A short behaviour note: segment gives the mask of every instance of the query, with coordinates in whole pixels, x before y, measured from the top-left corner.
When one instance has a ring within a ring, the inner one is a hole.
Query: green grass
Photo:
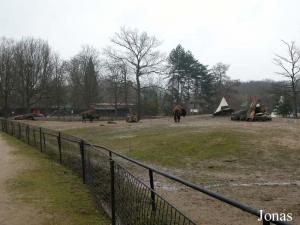
[[[199,161],[209,159],[218,159],[239,154],[243,148],[241,146],[241,141],[234,133],[228,132],[223,132],[213,131],[215,132],[199,133],[182,133],[180,136],[170,133],[163,135],[152,136],[148,137],[148,136],[141,137],[136,145],[129,153],[129,155],[145,161],[149,161],[163,165],[172,166],[177,166],[196,163]]]
[[[86,186],[82,184],[82,180],[76,176],[69,170],[54,162],[47,158],[47,157],[31,147],[16,139],[3,134],[3,137],[16,149],[13,153],[21,157],[25,161],[19,163],[27,163],[28,167],[19,175],[11,180],[8,185],[11,194],[14,199],[19,202],[32,205],[36,209],[40,210],[47,215],[47,221],[42,225],[103,225],[110,224],[108,217],[104,213],[97,210],[95,204],[89,191]]]
[[[143,128],[137,130],[133,129],[114,129],[114,127],[101,127],[97,127],[74,129],[66,131],[69,134],[84,138],[93,143],[97,143],[122,152],[132,157],[143,161],[157,164],[162,166],[181,167],[198,163],[202,160],[213,159],[220,159],[235,156],[239,156],[247,151],[248,146],[245,141],[250,134],[241,133],[231,130],[221,130],[213,129],[209,131],[200,131],[190,128],[165,128],[161,127]]]
[[[220,129],[214,126],[203,127],[191,126],[170,126],[163,124],[158,124],[143,126],[135,124],[121,124],[105,125],[94,127],[72,129],[63,131],[69,134],[83,138],[92,143],[98,144],[115,150],[138,160],[161,167],[173,169],[177,168],[183,171],[191,171],[191,178],[187,172],[184,172],[184,176],[191,180],[198,176],[194,172],[204,168],[210,171],[219,171],[238,174],[244,173],[245,174],[252,170],[270,171],[270,169],[279,168],[283,169],[288,173],[298,167],[300,157],[298,149],[289,144],[288,140],[285,140],[287,134],[295,136],[294,140],[299,136],[297,132],[288,130],[286,127],[278,127],[254,130],[253,127],[248,130],[244,128],[230,127],[223,127]],[[201,176],[201,182],[205,179]],[[207,179],[215,179],[212,176]]]

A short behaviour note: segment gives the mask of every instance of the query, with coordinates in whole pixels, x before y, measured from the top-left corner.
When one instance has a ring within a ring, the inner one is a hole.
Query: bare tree
[[[225,81],[229,79],[229,78],[226,74],[230,66],[230,65],[225,64],[221,62],[218,63],[212,67],[212,72],[215,77],[216,81],[221,84],[223,84]]]
[[[66,62],[60,59],[58,55],[54,55],[52,60],[53,66],[53,76],[51,84],[51,88],[52,96],[53,99],[56,107],[59,109],[64,101],[66,93]]]
[[[107,75],[106,78],[109,84],[108,89],[109,93],[111,93],[111,98],[115,108],[115,116],[117,116],[118,112],[118,104],[121,92],[121,87],[123,78],[122,75],[122,64],[118,64],[117,62],[111,61],[106,61],[105,66],[106,71]]]
[[[47,42],[39,39],[27,38],[17,42],[15,49],[15,58],[16,74],[18,82],[18,91],[20,96],[22,100],[22,105],[26,108],[27,112],[30,112],[31,106],[35,104],[41,100],[43,96],[47,91],[48,83],[50,82],[52,73],[51,68],[51,55],[52,53],[50,47]]]
[[[122,79],[122,83],[124,94],[124,102],[126,106],[128,103],[129,87],[128,82],[129,78],[128,80],[129,73],[128,75],[128,69],[126,63],[122,62],[119,65],[119,67]]]
[[[218,99],[222,96],[226,94],[225,92],[224,94],[226,87],[225,89],[226,84],[230,79],[226,74],[229,68],[229,65],[225,64],[221,62],[218,63],[212,67],[211,71],[216,83],[216,85],[217,99]]]
[[[70,60],[68,67],[69,77],[69,81],[71,88],[73,104],[76,108],[86,107],[88,108],[91,104],[96,102],[98,98],[98,70],[99,64],[98,55],[98,51],[92,47],[86,46],[75,56]]]
[[[120,32],[115,34],[115,36],[110,40],[114,44],[114,48],[107,48],[105,51],[108,56],[117,60],[121,60],[125,62],[133,72],[135,76],[137,88],[137,119],[140,120],[141,114],[141,85],[140,78],[144,75],[154,73],[158,73],[160,65],[164,60],[161,54],[156,48],[161,44],[154,36],[150,36],[145,32],[140,33],[138,30],[133,30],[122,27]]]
[[[292,94],[293,98],[294,116],[295,117],[297,117],[297,93],[298,95],[297,87],[300,77],[300,55],[294,41],[290,43],[283,41],[282,41],[287,48],[287,56],[283,56],[276,54],[276,58],[274,58],[274,63],[279,66],[282,70],[282,72],[277,72],[277,75],[278,74],[289,79],[289,81],[286,87],[289,89]]]
[[[15,86],[14,65],[14,44],[13,40],[3,38],[3,39],[0,40],[0,97],[3,101],[4,116],[6,117],[8,116],[9,100],[12,94],[12,92]]]

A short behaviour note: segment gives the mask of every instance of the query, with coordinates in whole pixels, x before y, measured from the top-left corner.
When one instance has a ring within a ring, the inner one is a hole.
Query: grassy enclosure
[[[207,132],[199,132],[195,129],[185,128],[166,128],[162,127],[142,128],[137,130],[119,131],[112,126],[107,128],[102,126],[98,127],[68,130],[67,133],[85,138],[92,143],[95,143],[106,146],[113,149],[116,149],[134,158],[150,163],[154,163],[163,166],[177,167],[180,166],[184,167],[188,164],[196,164],[199,160],[218,159],[228,156],[238,156],[246,150],[245,141],[246,135],[230,130],[221,131],[214,129]]]
[[[30,205],[37,210],[37,213],[45,217],[43,220],[43,225],[57,224],[64,225],[86,225],[101,224],[103,225],[110,224],[110,221],[104,213],[96,209],[94,202],[89,191],[86,186],[82,184],[82,180],[76,176],[68,169],[54,162],[45,155],[40,153],[35,149],[20,141],[6,135],[3,135],[10,145],[11,145],[17,150],[13,153],[22,157],[26,161],[30,162],[30,166],[26,167],[22,173],[9,181],[8,186],[13,199],[21,204]]]
[[[171,118],[163,118],[143,121],[131,124],[119,121],[114,124],[103,122],[86,123],[74,122],[53,122],[35,121],[31,123],[53,129],[61,130],[65,133],[83,138],[92,143],[102,145],[159,168],[220,193],[231,198],[260,209],[264,209],[273,212],[292,212],[296,225],[300,218],[299,192],[300,178],[300,150],[299,146],[300,132],[300,120],[276,119],[271,122],[241,122],[231,121],[227,118],[215,118],[207,116],[191,116],[186,118],[179,124],[174,124]],[[237,224],[235,218],[239,218],[246,224],[256,224],[252,221],[247,221],[243,214],[203,196],[156,177],[158,191],[167,195],[168,199],[184,211],[189,216],[200,223],[215,224]],[[233,215],[228,218],[224,215]]]
[[[272,167],[279,166],[295,166],[299,161],[299,151],[297,147],[297,139],[300,138],[300,128],[297,124],[280,121],[267,123],[259,123],[235,122],[229,121],[225,118],[220,119],[196,117],[190,117],[178,125],[173,124],[171,120],[163,119],[143,121],[141,124],[129,124],[122,122],[115,124],[100,123],[89,127],[68,129],[64,131],[69,134],[84,138],[90,142],[108,147],[116,150],[139,160],[165,167],[180,167],[185,168],[188,166],[195,167],[206,162],[212,161],[240,163],[246,166],[257,165],[264,167],[268,166]]]

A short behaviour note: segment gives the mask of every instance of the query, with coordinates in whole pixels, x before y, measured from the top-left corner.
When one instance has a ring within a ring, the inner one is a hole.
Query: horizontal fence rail
[[[10,120],[0,119],[1,126],[1,130],[17,138],[38,149],[63,165],[67,166],[82,178],[83,183],[87,184],[91,191],[95,199],[97,206],[105,210],[108,215],[112,218],[112,225],[196,225],[196,223],[186,216],[178,209],[170,203],[155,190],[154,179],[154,174],[157,174],[216,199],[257,217],[260,217],[260,212],[256,209],[228,198],[170,174],[152,167],[102,146],[91,144],[82,139],[56,131],[19,122]],[[138,166],[147,170],[149,175],[149,184],[147,185],[122,165],[116,158],[116,156],[130,163]],[[280,221],[262,221],[263,225],[275,224],[282,225],[292,225],[291,223]]]

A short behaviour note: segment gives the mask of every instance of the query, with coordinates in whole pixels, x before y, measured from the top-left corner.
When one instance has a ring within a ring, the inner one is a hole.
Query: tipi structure
[[[226,97],[222,97],[221,101],[215,112],[213,114],[214,116],[221,115],[230,115],[234,110],[230,108],[225,98]]]

